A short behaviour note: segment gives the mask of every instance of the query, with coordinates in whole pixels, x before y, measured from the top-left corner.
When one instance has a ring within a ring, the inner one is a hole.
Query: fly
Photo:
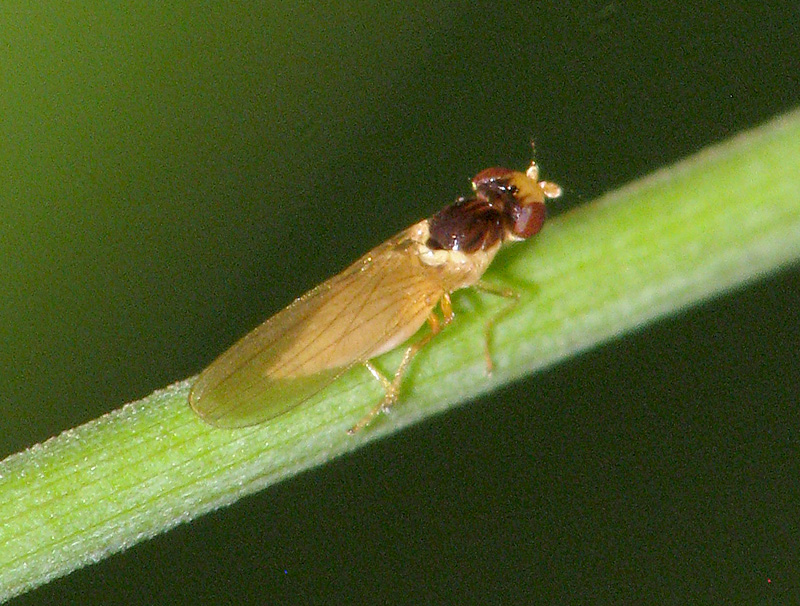
[[[541,230],[546,214],[545,199],[559,197],[562,189],[554,183],[539,180],[537,165],[533,161],[525,173],[497,167],[483,170],[472,179],[473,197],[462,197],[429,218],[416,223],[367,253],[345,270],[306,293],[241,339],[213,362],[199,376],[190,391],[189,404],[200,417],[215,426],[233,428],[257,424],[276,417],[301,404],[357,364],[363,364],[385,390],[382,400],[348,431],[354,434],[397,402],[403,377],[415,355],[454,319],[450,293],[471,285],[496,294],[515,297],[515,293],[485,285],[480,279],[504,242],[527,239]],[[431,330],[406,348],[402,361],[390,380],[370,360],[407,342],[426,322]],[[491,370],[488,341],[490,323],[487,327],[486,365]],[[438,305],[441,317],[434,311]]]

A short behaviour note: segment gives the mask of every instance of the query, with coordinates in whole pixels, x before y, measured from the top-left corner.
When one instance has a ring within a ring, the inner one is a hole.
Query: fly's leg
[[[351,435],[364,428],[378,415],[389,410],[397,401],[399,395],[402,379],[412,360],[422,348],[426,345],[453,320],[454,314],[449,294],[444,294],[439,303],[443,316],[441,320],[432,311],[427,320],[431,330],[428,334],[407,348],[400,364],[391,382],[369,361],[365,362],[365,366],[370,372],[382,385],[385,391],[385,395],[382,401],[365,415],[361,420],[347,431]]]
[[[484,328],[484,354],[487,370],[487,374],[491,375],[494,369],[494,364],[491,355],[491,347],[492,333],[495,323],[511,312],[518,305],[520,294],[512,289],[498,286],[479,281],[475,284],[475,288],[481,291],[498,296],[511,299],[510,303],[498,312],[487,321]]]

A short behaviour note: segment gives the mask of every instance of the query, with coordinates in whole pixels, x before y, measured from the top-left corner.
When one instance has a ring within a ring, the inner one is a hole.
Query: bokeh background
[[[378,7],[359,2],[127,3],[25,3],[10,0],[0,10],[0,453],[4,456],[197,372],[241,334],[387,237],[468,191],[468,178],[487,165],[527,166],[533,137],[544,175],[566,186],[560,209],[579,204],[800,104],[800,10],[796,2],[535,2],[407,2]],[[796,265],[609,344],[65,577],[15,600],[15,604],[553,603],[789,603],[800,594],[800,439],[798,370],[800,269]]]

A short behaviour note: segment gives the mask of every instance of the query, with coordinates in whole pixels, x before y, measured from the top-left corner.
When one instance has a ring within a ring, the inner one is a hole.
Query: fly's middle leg
[[[406,349],[400,364],[391,381],[384,376],[371,362],[367,361],[365,365],[375,379],[379,381],[385,390],[385,396],[381,402],[367,413],[364,417],[347,431],[351,435],[364,428],[378,415],[389,410],[398,400],[402,379],[412,360],[422,348],[426,345],[453,320],[454,314],[449,294],[444,294],[439,303],[443,316],[441,321],[433,311],[427,319],[430,329],[429,333]]]

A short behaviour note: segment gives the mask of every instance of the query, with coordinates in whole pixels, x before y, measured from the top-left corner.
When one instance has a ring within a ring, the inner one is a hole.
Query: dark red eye
[[[527,239],[540,231],[546,218],[546,206],[542,203],[533,203],[524,205],[518,204],[511,205],[507,210],[512,222],[512,232],[520,238]]]

